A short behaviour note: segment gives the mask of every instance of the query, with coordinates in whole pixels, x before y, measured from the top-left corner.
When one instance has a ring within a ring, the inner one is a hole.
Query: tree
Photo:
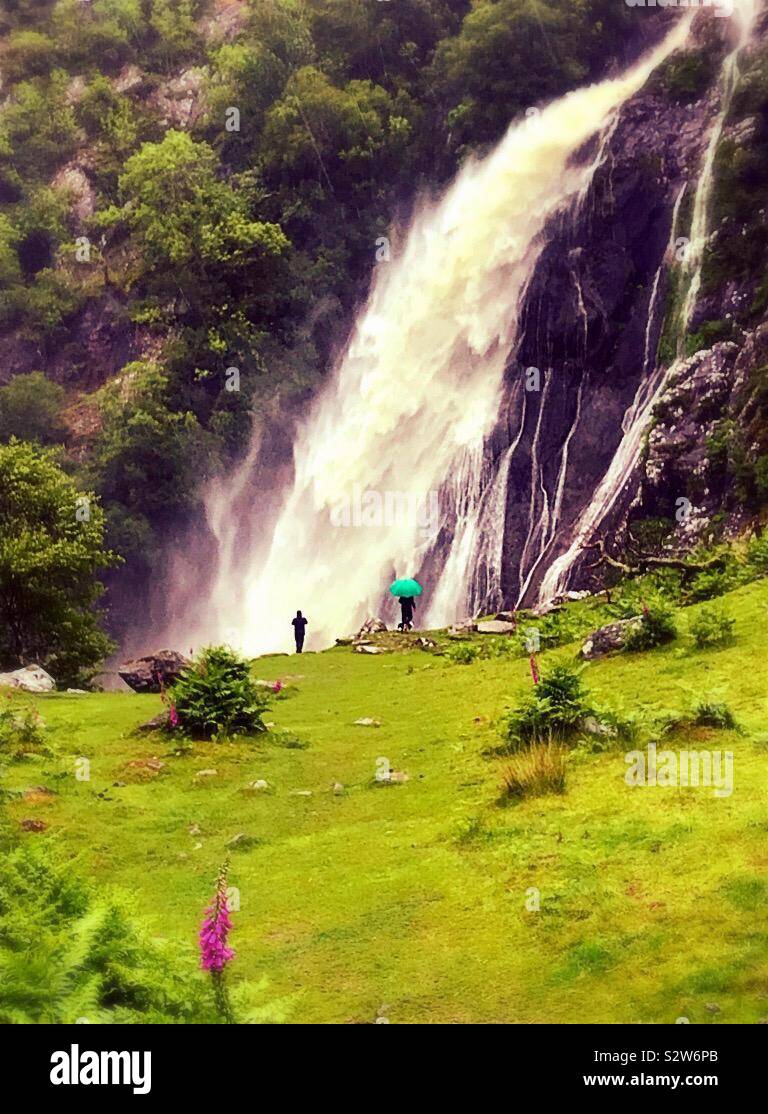
[[[101,629],[95,605],[104,590],[94,574],[118,562],[118,556],[103,549],[104,515],[94,495],[81,492],[60,467],[52,450],[45,450],[15,439],[0,447],[0,665],[13,668],[33,661],[46,667],[61,684],[86,682],[114,646]]]
[[[60,417],[65,398],[64,388],[50,381],[39,371],[15,376],[6,387],[0,388],[0,441],[8,441],[14,435],[21,440],[38,442],[42,444],[61,442],[64,432]]]
[[[156,289],[178,292],[200,312],[219,302],[217,284],[247,266],[249,285],[267,282],[269,261],[285,252],[288,243],[279,226],[250,219],[244,198],[216,176],[217,157],[208,144],[196,142],[188,135],[171,129],[160,143],[146,143],[128,160],[119,182],[123,208],[112,207],[104,216],[104,224],[126,223],[142,252],[148,280]]]

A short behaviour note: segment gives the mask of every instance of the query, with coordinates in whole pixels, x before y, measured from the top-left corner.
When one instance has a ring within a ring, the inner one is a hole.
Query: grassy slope
[[[768,726],[768,669],[765,662],[768,580],[733,592],[727,602],[738,623],[733,648],[697,654],[684,634],[671,648],[594,663],[584,678],[600,701],[618,710],[688,709],[695,696],[728,701],[746,733],[698,732],[694,744],[735,751],[735,790],[729,799],[716,799],[711,789],[628,788],[622,751],[574,760],[566,796],[534,799],[502,810],[496,805],[500,766],[479,753],[498,738],[492,721],[530,682],[525,661],[492,660],[458,667],[419,651],[372,658],[343,649],[291,659],[272,657],[258,662],[259,676],[296,678],[297,693],[274,704],[271,719],[310,742],[308,750],[286,749],[273,741],[197,746],[189,756],[173,757],[163,740],[130,732],[159,709],[157,697],[53,695],[36,700],[62,753],[92,758],[92,782],[51,781],[51,762],[11,766],[5,784],[17,788],[48,782],[59,790],[52,803],[11,802],[13,816],[46,818],[50,832],[24,838],[63,840],[100,884],[131,888],[160,933],[177,940],[193,962],[196,925],[229,838],[241,831],[264,842],[233,854],[230,881],[241,891],[241,910],[235,916],[233,979],[250,981],[254,1003],[289,999],[288,1018],[307,1022],[373,1020],[383,1005],[392,1022],[553,1021],[672,1022],[682,1014],[694,1022],[751,1022],[768,1015],[766,745],[758,739]],[[128,780],[125,761],[154,754],[168,762],[163,774],[144,783]],[[374,788],[375,759],[381,754],[410,776],[405,784]],[[541,890],[541,911],[525,911],[526,889]],[[267,778],[270,793],[249,793],[245,788],[254,778]],[[94,795],[115,780],[129,781],[105,800]],[[382,720],[379,729],[352,726],[361,715]],[[196,770],[216,768],[213,779],[195,779]],[[341,796],[330,789],[337,779],[346,787]]]

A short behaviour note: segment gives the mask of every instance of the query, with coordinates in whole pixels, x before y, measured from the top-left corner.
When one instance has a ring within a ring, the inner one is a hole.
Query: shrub
[[[592,713],[578,672],[564,665],[558,665],[542,678],[529,696],[508,715],[505,726],[505,734],[513,749],[549,741],[554,737],[562,739],[578,734],[583,719]]]
[[[504,768],[502,774],[505,796],[512,798],[521,798],[529,796],[539,796],[549,793],[564,793],[566,780],[565,753],[563,748],[550,740],[547,744],[539,743],[514,755]]]
[[[466,642],[452,645],[446,649],[446,656],[453,664],[462,665],[467,665],[471,664],[479,657],[480,653],[479,647],[471,643]]]
[[[692,723],[696,726],[709,727],[721,729],[735,730],[738,726],[735,717],[729,707],[725,703],[702,702],[697,705]]]
[[[205,648],[170,690],[170,698],[175,706],[180,727],[194,737],[210,738],[240,734],[256,734],[266,730],[262,718],[267,706],[264,690],[257,686],[250,673],[250,664],[225,646]]]
[[[734,588],[738,582],[738,576],[735,569],[730,567],[720,569],[706,570],[697,574],[692,581],[686,593],[687,599],[696,602],[710,600],[725,594]]]
[[[755,537],[750,540],[747,550],[747,560],[750,566],[761,576],[768,575],[768,529],[759,537]]]
[[[706,649],[726,645],[732,640],[735,621],[721,608],[703,608],[692,622],[690,630],[697,649]]]
[[[625,643],[625,648],[632,652],[648,650],[673,640],[677,634],[673,608],[662,599],[658,600],[645,607],[638,623],[630,627]]]
[[[35,709],[30,707],[16,708],[9,704],[0,711],[0,755],[13,759],[28,753],[49,753],[45,738],[43,721]]]

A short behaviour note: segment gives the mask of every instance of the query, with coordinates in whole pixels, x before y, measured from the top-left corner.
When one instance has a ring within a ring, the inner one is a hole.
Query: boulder
[[[639,616],[606,625],[591,633],[582,646],[580,651],[581,657],[589,660],[623,648],[630,630],[637,626],[642,620]]]
[[[368,617],[363,624],[360,629],[357,636],[359,638],[367,634],[385,632],[387,628],[383,621],[377,617]]]
[[[477,623],[477,632],[482,634],[505,635],[510,635],[515,633],[516,627],[512,622],[494,619],[494,620],[481,621]]]
[[[34,693],[39,693],[53,690],[55,686],[55,681],[40,665],[32,664],[11,672],[0,674],[0,686],[4,685]]]
[[[168,650],[161,650],[156,653],[122,663],[118,669],[118,674],[127,685],[135,691],[141,693],[158,693],[179,679],[181,673],[190,663],[188,659],[176,651]]]

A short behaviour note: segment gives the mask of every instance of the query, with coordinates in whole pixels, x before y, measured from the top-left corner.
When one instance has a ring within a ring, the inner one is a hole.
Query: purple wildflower
[[[214,972],[222,972],[225,966],[234,956],[234,951],[227,946],[228,934],[232,927],[232,923],[229,914],[227,896],[227,867],[225,863],[218,876],[215,896],[213,901],[206,911],[199,935],[199,943],[201,954],[201,966],[203,970]]]

